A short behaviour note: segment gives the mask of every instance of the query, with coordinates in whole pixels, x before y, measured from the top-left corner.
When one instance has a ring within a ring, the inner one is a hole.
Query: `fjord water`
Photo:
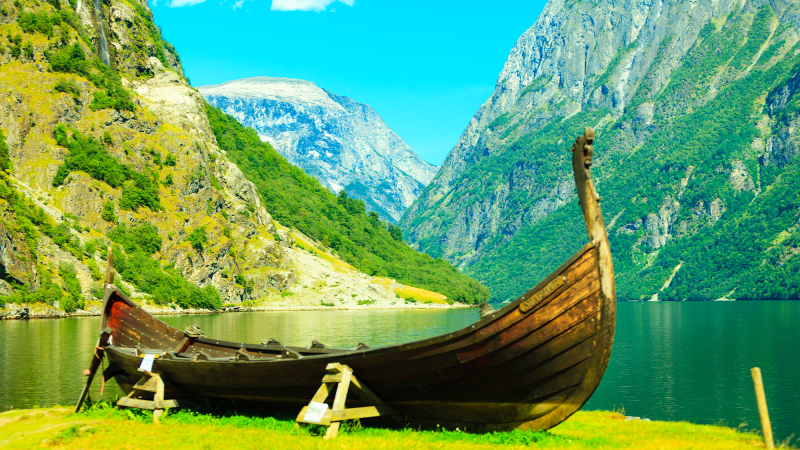
[[[776,437],[782,439],[793,433],[800,436],[800,417],[795,413],[800,401],[800,302],[776,301],[772,302],[653,303],[619,303],[616,335],[612,358],[603,381],[585,409],[624,409],[625,414],[658,420],[680,420],[711,424],[721,423],[735,427],[746,421],[746,429],[758,428],[758,419],[749,368],[758,366],[762,369],[769,409]],[[314,338],[332,347],[351,348],[362,342],[373,347],[417,340],[456,330],[478,320],[477,308],[439,311],[421,310],[302,311],[223,314],[202,316],[161,316],[162,320],[182,329],[193,324],[199,325],[207,335],[233,341],[256,342],[271,337],[289,345],[309,345]],[[98,317],[54,320],[0,321],[0,409],[74,404],[84,381],[81,371],[87,367],[99,327]],[[111,399],[121,393],[115,384],[105,385],[103,397]],[[99,398],[100,383],[98,378],[92,390],[92,398]]]
[[[761,367],[770,417],[776,438],[783,439],[791,435],[800,436],[800,415],[796,414],[800,403],[800,301],[767,301],[762,302],[640,302],[618,303],[617,327],[611,360],[600,386],[585,407],[589,409],[624,409],[626,414],[656,420],[683,420],[695,423],[721,424],[748,429],[760,429],[750,368]]]

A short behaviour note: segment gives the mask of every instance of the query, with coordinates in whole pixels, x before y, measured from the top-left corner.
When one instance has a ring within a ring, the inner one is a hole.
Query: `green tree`
[[[62,305],[62,309],[66,312],[71,313],[78,309],[83,309],[85,300],[81,292],[81,286],[76,274],[75,268],[73,264],[62,263],[59,267],[59,273],[69,294],[63,298]]]
[[[30,41],[26,41],[25,45],[23,49],[24,54],[27,59],[32,59],[34,56],[34,49],[33,45]]]
[[[151,295],[154,303],[161,305],[175,304],[182,308],[204,308],[214,310],[220,308],[222,303],[219,294],[213,286],[199,288],[186,281],[170,264],[162,268],[160,263],[141,251],[135,251],[129,255],[116,245],[113,250],[114,265],[119,274],[123,276],[126,281],[134,285],[140,291]]]
[[[117,223],[118,218],[117,217],[113,202],[111,200],[107,200],[104,204],[103,213],[102,211],[101,218],[107,222],[113,223]]]
[[[400,227],[392,224],[388,224],[388,230],[391,236],[394,240],[402,242],[403,241],[402,230]]]
[[[120,225],[109,231],[107,235],[111,240],[122,245],[127,253],[142,252],[146,254],[151,255],[161,250],[162,244],[162,239],[156,226],[146,223],[141,223],[129,228],[124,224]]]
[[[119,73],[96,60],[92,61],[88,60],[80,44],[76,42],[71,45],[63,47],[47,54],[52,72],[73,73],[81,75],[89,79],[99,90],[93,94],[93,99],[89,106],[93,111],[111,108],[121,110],[135,111],[135,105],[132,100],[130,94],[122,85]]]
[[[81,92],[80,88],[76,82],[72,79],[60,78],[53,87],[56,92],[71,93],[74,98],[79,98]]]
[[[89,63],[82,48],[77,41],[73,44],[65,47],[51,53],[49,59],[52,72],[73,73],[84,75],[88,73]]]
[[[196,251],[201,252],[204,250],[204,246],[208,244],[208,238],[204,225],[191,231],[187,236],[187,240]]]
[[[69,131],[62,123],[54,128],[54,136],[58,145],[68,148],[69,152],[64,162],[58,169],[52,182],[53,186],[61,186],[71,171],[83,171],[93,178],[104,182],[112,187],[122,187],[122,195],[118,204],[122,209],[135,211],[140,207],[144,206],[156,212],[163,209],[160,202],[157,182],[147,175],[132,170],[109,153],[103,144],[92,137],[85,136],[79,131],[73,129],[71,137]]]
[[[7,172],[10,172],[12,167],[9,154],[9,149],[7,143],[6,143],[4,134],[2,130],[0,130],[0,170]]]

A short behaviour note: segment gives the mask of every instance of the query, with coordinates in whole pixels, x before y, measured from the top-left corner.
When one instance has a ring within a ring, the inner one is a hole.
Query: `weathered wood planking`
[[[581,407],[598,385],[609,360],[614,334],[616,298],[610,252],[597,194],[591,180],[587,156],[592,152],[593,131],[589,128],[573,145],[573,166],[578,194],[590,241],[543,281],[508,305],[462,330],[425,340],[381,348],[344,350],[315,347],[284,347],[278,344],[248,344],[201,338],[188,341],[185,333],[161,322],[133,304],[111,285],[107,286],[102,327],[111,327],[113,345],[106,348],[106,355],[127,374],[115,377],[124,390],[132,388],[141,357],[121,349],[139,346],[167,351],[182,349],[182,355],[202,357],[198,360],[157,358],[152,369],[182,391],[199,396],[254,400],[286,405],[304,405],[319,389],[320,374],[334,361],[351,367],[365,384],[412,423],[457,427],[475,432],[517,428],[546,429],[558,424]],[[298,359],[279,356],[287,349],[302,356]],[[330,382],[340,382],[343,374],[329,374]]]

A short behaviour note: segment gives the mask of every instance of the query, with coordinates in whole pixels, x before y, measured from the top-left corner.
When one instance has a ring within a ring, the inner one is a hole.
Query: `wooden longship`
[[[178,391],[202,398],[244,399],[300,408],[313,397],[329,362],[347,365],[379,397],[412,424],[450,427],[475,432],[520,429],[544,430],[559,424],[584,405],[598,385],[609,361],[615,327],[615,285],[609,245],[597,195],[590,176],[593,130],[589,128],[572,146],[575,181],[588,232],[588,243],[539,284],[500,310],[491,312],[474,324],[453,333],[409,343],[378,348],[331,349],[319,344],[308,347],[286,347],[274,341],[246,344],[201,337],[174,328],[154,318],[124,296],[107,278],[100,338],[87,388],[103,354],[111,363],[103,376],[115,378],[124,392],[129,392],[142,375],[138,370],[145,353],[159,353],[151,369]]]

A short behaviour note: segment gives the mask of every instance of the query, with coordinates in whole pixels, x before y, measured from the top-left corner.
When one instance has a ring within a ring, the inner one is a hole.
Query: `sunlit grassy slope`
[[[72,414],[70,409],[47,409],[11,411],[0,414],[0,449],[52,448],[57,449],[230,449],[400,449],[405,450],[429,448],[442,449],[581,449],[749,449],[763,446],[758,436],[719,426],[697,425],[681,422],[658,422],[626,421],[622,415],[604,411],[579,412],[566,422],[547,432],[536,433],[519,431],[478,435],[464,433],[457,430],[425,431],[364,428],[357,425],[345,426],[335,441],[324,441],[318,429],[301,428],[293,431],[294,423],[291,419],[235,416],[223,417],[184,411],[167,415],[159,426],[145,413],[98,408],[88,413]]]

